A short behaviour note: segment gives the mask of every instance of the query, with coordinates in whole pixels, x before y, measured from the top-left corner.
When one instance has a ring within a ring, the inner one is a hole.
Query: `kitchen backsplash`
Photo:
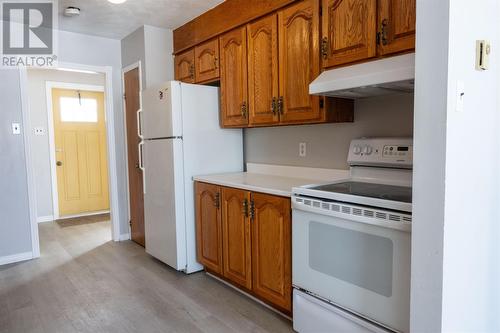
[[[245,155],[246,162],[339,169],[348,169],[346,160],[350,141],[355,138],[363,137],[400,136],[413,136],[413,94],[385,96],[359,100],[355,102],[354,123],[292,126],[244,129]],[[305,157],[299,157],[299,145],[302,141],[307,144]]]

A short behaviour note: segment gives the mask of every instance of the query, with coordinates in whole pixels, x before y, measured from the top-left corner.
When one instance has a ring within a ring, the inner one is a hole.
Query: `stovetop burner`
[[[406,203],[412,203],[412,188],[410,187],[397,186],[381,184],[361,182],[351,181],[346,182],[323,185],[311,188],[311,190],[315,190],[360,196]]]

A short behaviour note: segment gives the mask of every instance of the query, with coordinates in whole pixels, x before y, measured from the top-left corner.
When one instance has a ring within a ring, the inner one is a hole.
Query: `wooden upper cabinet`
[[[323,68],[331,67],[363,60],[376,56],[377,48],[377,28],[376,24],[377,14],[377,0],[323,0],[322,35],[322,46]]]
[[[197,258],[200,263],[210,270],[221,275],[223,266],[222,257],[222,228],[220,208],[220,187],[215,185],[195,182],[196,228],[197,252]]]
[[[252,198],[254,209],[254,218],[252,224],[252,246],[253,280],[253,289],[254,293],[285,311],[290,312],[292,299],[291,262],[291,231],[290,200],[291,199],[258,193],[252,193]]]
[[[278,12],[279,44],[279,83],[280,97],[279,104],[281,123],[301,123],[321,121],[322,116],[319,105],[319,97],[309,95],[309,84],[320,74],[319,25],[319,0],[305,0]]]
[[[253,126],[264,125],[271,125],[279,122],[279,116],[277,108],[279,76],[278,69],[278,34],[277,15],[274,14],[247,25],[248,43],[248,80],[249,114],[249,125]]]
[[[246,191],[232,188],[222,188],[222,195],[223,247],[223,273],[224,277],[241,286],[249,290],[251,289],[252,285],[251,258],[251,236],[249,215],[250,193]]]
[[[219,79],[219,42],[218,38],[212,40],[195,47],[195,73],[196,83],[201,83],[213,81]]]
[[[384,55],[412,50],[415,48],[416,22],[416,0],[379,0],[378,17],[378,22],[379,40],[378,51],[379,55]]]
[[[174,59],[175,73],[175,80],[190,83],[195,83],[195,53],[194,48],[183,53],[176,55]]]
[[[242,127],[248,124],[247,60],[247,38],[246,27],[241,27],[222,35],[219,40],[220,49],[221,105],[221,125],[224,127]]]

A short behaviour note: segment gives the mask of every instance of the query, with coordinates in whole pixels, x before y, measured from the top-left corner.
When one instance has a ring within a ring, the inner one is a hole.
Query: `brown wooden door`
[[[251,259],[251,235],[249,215],[250,192],[232,188],[222,188],[222,202],[223,258],[223,274],[226,278],[239,285],[248,289],[252,288]]]
[[[241,27],[227,33],[220,37],[220,59],[221,93],[221,124],[225,127],[245,127],[248,123],[248,102],[247,79],[247,40],[246,27]]]
[[[188,83],[195,83],[195,53],[194,49],[192,49],[175,56],[174,60],[175,72],[175,78],[176,80]]]
[[[326,46],[323,50],[323,68],[331,67],[363,60],[376,56],[376,34],[377,0],[323,0],[323,8],[322,29],[323,41],[326,41]]]
[[[378,17],[379,40],[378,51],[379,55],[384,55],[412,50],[415,48],[416,20],[416,0],[379,0]]]
[[[124,73],[125,99],[125,108],[127,141],[128,163],[129,198],[130,212],[130,218],[131,240],[145,247],[144,210],[143,173],[139,166],[139,157],[138,146],[141,140],[138,134],[137,112],[140,108],[140,80],[139,69],[136,68]]]
[[[319,0],[306,0],[298,3],[279,12],[278,16],[279,38],[279,84],[281,112],[280,117],[281,123],[299,123],[320,121],[322,117],[319,106],[319,97],[309,95],[309,84],[320,74],[319,31]]]
[[[252,251],[253,289],[254,293],[285,311],[290,312],[292,299],[291,270],[291,232],[290,199],[286,198],[257,193],[252,193],[252,204],[254,207],[254,218],[252,222]]]
[[[218,38],[212,40],[195,47],[195,77],[196,83],[201,83],[213,81],[218,79],[220,75],[219,68],[219,42]]]
[[[222,274],[222,230],[220,206],[220,187],[215,185],[195,182],[195,197],[196,229],[197,251],[197,258],[200,263],[208,269],[215,273]]]
[[[279,82],[278,77],[278,40],[277,15],[274,14],[247,25],[248,43],[248,82],[249,116],[249,123],[251,126],[260,125],[271,125],[279,122],[279,116],[277,108],[277,100],[279,92],[278,87]]]

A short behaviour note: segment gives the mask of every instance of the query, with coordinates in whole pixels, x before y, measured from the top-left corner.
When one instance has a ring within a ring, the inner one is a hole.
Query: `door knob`
[[[57,161],[56,164],[58,166],[62,166],[63,165],[62,161]]]

